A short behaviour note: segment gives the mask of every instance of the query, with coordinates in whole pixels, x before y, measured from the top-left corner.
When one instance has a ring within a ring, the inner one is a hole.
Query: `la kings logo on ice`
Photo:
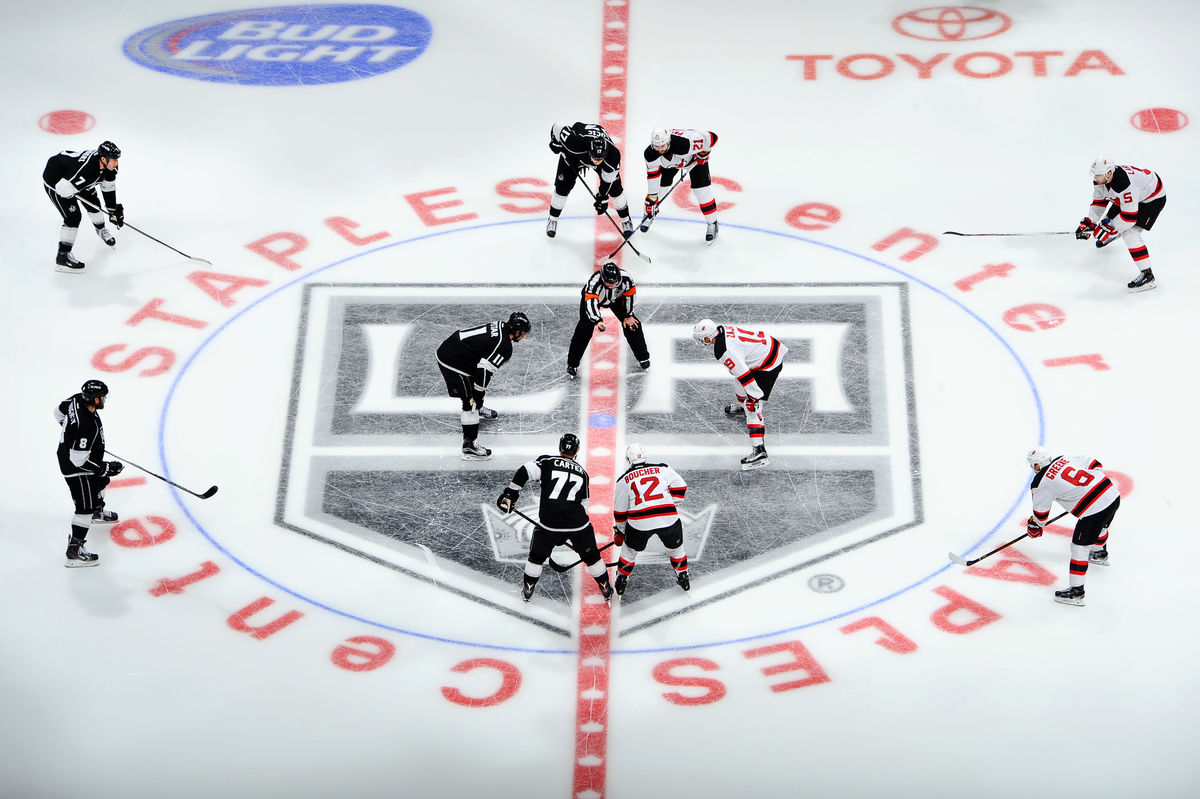
[[[277,512],[278,523],[568,636],[573,625],[572,576],[545,570],[536,603],[519,601],[519,584],[530,533],[529,524],[495,509],[494,501],[519,464],[553,449],[562,432],[577,432],[587,442],[586,381],[565,378],[565,350],[578,316],[578,286],[362,286],[309,284],[305,289]],[[643,373],[624,346],[617,442],[640,440],[652,459],[670,462],[690,484],[682,511],[694,588],[684,596],[654,543],[641,559],[623,602],[620,631],[628,632],[825,559],[921,521],[905,284],[865,283],[844,285],[660,286],[639,306],[654,366]],[[496,453],[490,462],[462,462],[458,402],[448,398],[433,355],[439,343],[456,329],[507,317],[511,310],[524,310],[533,322],[533,333],[514,347],[514,357],[493,379],[486,401],[501,417],[483,425],[479,440]],[[721,409],[732,397],[733,382],[724,368],[690,336],[695,319],[705,317],[769,331],[791,348],[765,414],[771,467],[742,473],[737,460],[750,448],[743,418],[727,419]],[[536,519],[537,490],[526,490],[517,507]],[[562,550],[555,559],[570,564],[575,554]],[[594,485],[615,477],[590,472]]]

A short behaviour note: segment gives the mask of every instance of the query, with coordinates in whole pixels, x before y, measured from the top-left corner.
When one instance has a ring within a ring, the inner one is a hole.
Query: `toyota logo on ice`
[[[898,16],[892,22],[892,27],[900,34],[914,38],[929,41],[961,41],[982,39],[998,35],[1008,30],[1012,24],[1011,19],[1002,13],[988,9],[963,6],[940,6],[917,9]]]

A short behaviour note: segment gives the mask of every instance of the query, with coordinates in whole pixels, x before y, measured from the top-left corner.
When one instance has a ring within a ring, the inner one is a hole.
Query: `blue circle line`
[[[301,282],[330,269],[391,248],[453,234],[542,221],[538,218],[484,223],[428,233],[386,244],[348,256],[300,275],[251,302],[212,331],[183,363],[170,386],[160,414],[158,445],[164,476],[171,478],[165,444],[165,433],[169,409],[180,382],[200,353],[230,325],[265,301]],[[171,494],[189,522],[223,555],[251,574],[294,598],[344,618],[400,634],[433,641],[490,650],[537,654],[578,654],[578,649],[531,648],[462,640],[400,628],[343,611],[304,595],[267,576],[236,556],[214,538],[191,512],[174,486],[168,486]],[[1037,408],[1039,444],[1044,440],[1045,423],[1043,405],[1032,376],[1018,354],[996,329],[965,305],[939,288],[898,268],[845,248],[790,233],[725,222],[723,227],[790,239],[825,248],[881,267],[929,290],[949,301],[985,328],[1015,360],[1030,387]],[[648,648],[611,649],[611,654],[653,654],[711,648],[753,641],[807,629],[856,614],[890,600],[926,583],[948,570],[949,563],[922,578],[885,596],[852,609],[810,622],[746,636],[704,643]],[[965,552],[971,552],[992,536],[1021,503],[1028,488],[1026,481],[1014,501],[1002,518]],[[704,220],[663,217],[659,220],[702,225]],[[565,217],[571,219],[588,219],[592,217]]]

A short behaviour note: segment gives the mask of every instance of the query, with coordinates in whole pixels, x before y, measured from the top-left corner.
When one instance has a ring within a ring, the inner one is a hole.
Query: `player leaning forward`
[[[1130,166],[1117,166],[1107,159],[1099,158],[1092,163],[1093,198],[1088,215],[1080,223],[1076,231],[1076,238],[1086,240],[1095,232],[1095,243],[1098,248],[1106,246],[1117,238],[1122,238],[1135,264],[1142,272],[1126,285],[1131,292],[1140,292],[1155,288],[1155,281],[1147,248],[1140,234],[1151,229],[1167,202],[1161,178],[1151,170]]]
[[[1052,456],[1043,447],[1035,447],[1026,456],[1027,462],[1035,474],[1031,485],[1032,501],[1032,515],[1027,522],[1027,532],[1031,538],[1039,538],[1054,500],[1078,519],[1072,537],[1068,589],[1055,591],[1055,600],[1062,603],[1083,606],[1085,593],[1084,584],[1089,564],[1108,565],[1108,529],[1120,504],[1119,490],[1101,469],[1102,464],[1096,459],[1080,456]]]
[[[677,129],[657,128],[652,131],[650,144],[644,152],[647,175],[647,194],[645,200],[645,217],[640,228],[645,233],[659,211],[660,195],[664,196],[670,190],[679,169],[687,169],[693,193],[707,224],[705,238],[710,245],[718,236],[717,203],[712,192],[709,162],[710,153],[718,138],[714,132],[689,129]]]
[[[617,567],[618,573],[614,587],[618,595],[623,595],[627,582],[634,568],[638,554],[644,550],[651,537],[657,535],[666,549],[678,584],[686,591],[690,589],[687,556],[684,549],[683,527],[675,504],[686,496],[687,485],[681,475],[666,463],[648,463],[644,447],[638,443],[631,443],[626,450],[627,470],[616,480],[614,494],[614,543],[622,548]]]
[[[733,416],[745,413],[748,432],[753,449],[749,455],[741,459],[742,469],[747,470],[767,466],[769,461],[765,446],[765,428],[762,403],[768,399],[781,372],[784,358],[788,351],[787,346],[764,332],[727,325],[719,325],[710,319],[702,319],[693,327],[693,336],[699,343],[713,347],[714,356],[730,373],[738,384],[735,390],[736,404],[725,405],[725,414]]]
[[[521,341],[531,330],[530,320],[523,312],[513,311],[507,321],[496,320],[474,327],[459,330],[447,337],[438,348],[436,357],[450,396],[460,399],[462,409],[460,418],[463,432],[462,460],[485,460],[491,457],[491,450],[476,443],[481,419],[494,420],[499,416],[496,411],[484,407],[485,392],[492,377],[496,371],[511,359],[513,351],[512,343]]]
[[[596,545],[594,529],[588,516],[587,508],[590,495],[590,481],[586,470],[575,459],[581,442],[575,434],[567,433],[560,438],[557,455],[542,455],[518,468],[497,501],[497,506],[506,513],[511,512],[524,485],[531,480],[540,481],[539,521],[533,531],[527,562],[524,569],[523,598],[529,602],[547,560],[556,546],[567,544],[583,559],[606,601],[612,596],[613,588],[609,581],[607,568]]]
[[[104,461],[105,447],[103,425],[97,411],[104,408],[108,390],[106,384],[98,380],[90,380],[83,384],[80,392],[61,402],[54,410],[54,415],[61,428],[57,454],[60,470],[68,486],[75,507],[66,553],[67,568],[98,566],[99,556],[84,549],[85,540],[92,523],[109,524],[118,521],[117,513],[105,509],[104,491],[111,477],[120,473],[125,465],[118,461]]]
[[[43,174],[44,190],[63,220],[56,260],[56,271],[81,275],[86,265],[74,257],[72,251],[82,217],[81,205],[86,210],[98,236],[110,247],[115,246],[116,240],[105,224],[106,215],[119,229],[124,223],[123,206],[116,201],[116,181],[121,151],[112,141],[104,141],[96,150],[78,151],[63,151],[48,159]],[[105,203],[102,209],[96,190],[97,185]]]

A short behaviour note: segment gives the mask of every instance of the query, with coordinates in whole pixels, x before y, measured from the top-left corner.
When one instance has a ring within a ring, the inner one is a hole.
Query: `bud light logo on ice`
[[[408,9],[381,5],[334,4],[261,8],[202,15],[157,25],[134,34],[123,45],[127,57],[150,69],[199,80],[246,85],[284,86],[334,83],[369,77],[397,69],[418,57],[429,44],[433,27],[424,16]]]

